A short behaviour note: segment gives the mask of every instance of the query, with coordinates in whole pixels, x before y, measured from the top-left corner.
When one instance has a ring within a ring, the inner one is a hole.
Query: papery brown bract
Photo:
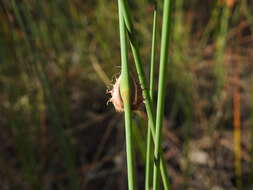
[[[130,80],[131,84],[130,85],[131,87],[130,92],[131,102],[131,106],[132,110],[138,110],[138,109],[143,102],[142,91],[139,83],[135,80],[133,76],[131,74]],[[124,107],[123,102],[120,91],[120,76],[116,79],[115,83],[110,91],[108,91],[111,95],[111,99],[110,97],[109,102],[112,102],[117,112],[122,112],[124,111]]]

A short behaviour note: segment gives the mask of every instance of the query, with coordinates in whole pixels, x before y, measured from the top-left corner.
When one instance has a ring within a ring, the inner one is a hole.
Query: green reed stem
[[[120,86],[120,91],[124,106],[125,122],[126,147],[127,161],[128,185],[128,189],[130,190],[134,190],[136,189],[136,185],[134,173],[134,163],[132,135],[132,118],[130,94],[130,84],[128,62],[127,43],[126,34],[126,30],[124,22],[124,18],[123,18],[121,1],[119,0],[118,0],[119,14],[119,24],[120,36],[121,58],[121,65]]]
[[[217,77],[217,86],[218,94],[224,85],[226,78],[226,72],[224,66],[224,54],[226,47],[227,38],[228,28],[230,13],[230,9],[226,4],[222,7],[221,14],[222,14],[220,20],[220,28],[217,35],[216,46],[216,50],[215,54],[217,63],[216,64],[214,70],[215,73]]]
[[[127,29],[129,39],[131,48],[133,55],[136,68],[139,80],[142,90],[145,106],[150,124],[153,140],[155,143],[155,118],[151,100],[150,97],[149,92],[147,88],[146,81],[145,73],[144,73],[142,61],[140,55],[139,48],[137,42],[135,38],[135,34],[132,22],[128,9],[128,5],[126,0],[120,0],[122,4],[122,11],[124,15],[124,19]],[[165,160],[163,156],[163,154],[159,155],[161,156],[162,161],[160,164],[160,169],[164,187],[166,190],[170,189],[170,186],[168,176],[168,172],[166,166]],[[160,146],[160,151],[162,154],[162,150]]]
[[[150,73],[150,87],[149,91],[151,100],[151,102],[153,102],[154,86],[154,70],[156,54],[156,50],[157,42],[156,38],[157,34],[157,10],[155,6],[153,17],[153,21],[152,40],[151,56]],[[148,190],[150,189],[151,182],[150,181],[152,172],[152,168],[151,161],[153,160],[152,149],[153,151],[152,142],[151,125],[152,125],[149,120],[147,136],[146,159],[146,166],[145,173],[146,171],[145,178],[145,189]]]
[[[160,59],[159,77],[158,88],[157,110],[156,117],[156,126],[155,153],[154,155],[155,159],[154,169],[153,180],[153,189],[156,190],[158,189],[158,163],[159,165],[162,163],[162,159],[160,157],[161,137],[161,133],[163,124],[163,120],[165,101],[166,74],[167,68],[168,58],[169,40],[170,36],[171,14],[171,1],[169,0],[165,0],[163,9],[164,11],[163,15],[162,32],[161,46]]]

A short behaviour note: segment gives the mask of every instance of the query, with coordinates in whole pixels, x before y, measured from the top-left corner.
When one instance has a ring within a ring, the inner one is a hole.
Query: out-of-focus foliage
[[[46,0],[42,1],[32,0],[1,0],[0,5],[0,137],[0,189],[125,189],[126,185],[125,166],[124,162],[122,116],[116,113],[111,105],[106,105],[108,98],[106,91],[115,75],[119,72],[120,59],[117,10],[116,2],[112,0]],[[225,189],[235,189],[234,159],[232,142],[233,122],[233,111],[236,106],[232,102],[235,90],[239,88],[241,103],[242,167],[243,185],[248,186],[250,155],[250,112],[252,104],[252,78],[253,66],[252,9],[253,5],[251,1],[199,0],[176,0],[173,9],[173,31],[168,72],[168,86],[166,103],[165,150],[174,189],[190,188],[197,189],[211,189],[217,187]],[[130,9],[134,16],[140,48],[147,74],[149,69],[152,26],[152,0],[130,1]],[[145,145],[144,141],[146,123],[144,109],[135,117],[136,128],[135,135],[138,142],[137,151],[143,152]],[[158,21],[159,35],[161,27],[162,1],[158,1],[159,15]],[[139,172],[143,174],[142,161],[138,161]],[[140,175],[137,181],[142,182],[144,176]],[[133,57],[129,55],[131,63]]]

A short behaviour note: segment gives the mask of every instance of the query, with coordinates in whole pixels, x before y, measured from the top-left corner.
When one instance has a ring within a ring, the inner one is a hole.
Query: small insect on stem
[[[130,91],[131,97],[131,109],[134,110],[138,110],[140,106],[143,102],[142,92],[140,84],[136,81],[132,75],[129,76],[131,76],[130,79],[131,87]],[[112,102],[112,103],[114,106],[116,111],[118,112],[122,112],[124,111],[124,107],[122,98],[120,90],[120,82],[121,76],[117,77],[119,78],[116,78],[115,84],[114,84],[112,89],[109,91],[108,92],[110,93],[111,97],[108,102]]]

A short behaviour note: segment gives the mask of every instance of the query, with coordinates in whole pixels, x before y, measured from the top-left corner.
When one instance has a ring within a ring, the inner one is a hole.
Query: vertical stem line
[[[151,102],[153,102],[154,76],[154,70],[156,54],[156,50],[157,42],[156,38],[157,32],[157,13],[156,4],[155,7],[153,17],[153,21],[152,40],[151,56],[150,75],[150,90],[149,90]],[[145,180],[145,189],[148,190],[150,189],[150,184],[151,186],[150,180],[152,172],[152,167],[151,162],[153,159],[152,151],[153,147],[152,148],[152,143],[151,124],[150,120],[148,126],[147,138],[146,157],[146,166],[145,173],[146,171]]]
[[[155,127],[154,129],[155,124],[154,113],[153,111],[149,93],[147,87],[146,79],[143,67],[142,61],[140,55],[139,48],[137,42],[135,38],[135,34],[132,22],[128,9],[127,1],[125,0],[120,0],[122,7],[122,11],[124,16],[124,20],[126,25],[129,39],[132,52],[134,59],[139,80],[142,90],[144,101],[147,113],[149,119],[152,124],[152,129],[151,127],[153,138],[155,134]]]
[[[241,161],[241,146],[240,144],[241,140],[240,119],[240,93],[239,88],[237,85],[233,96],[234,111],[233,109],[233,113],[234,116],[233,120],[234,130],[233,129],[234,143],[234,148],[235,164],[235,168],[236,180],[237,188],[240,190],[242,189],[242,183],[241,178],[242,174]]]
[[[220,94],[220,92],[224,86],[226,79],[226,72],[224,63],[225,59],[224,60],[224,55],[226,48],[227,37],[229,22],[230,11],[230,7],[226,4],[224,4],[221,10],[220,27],[217,35],[216,46],[216,53],[215,51],[216,61],[217,62],[215,65],[214,70],[217,77],[217,86],[218,94]]]
[[[121,53],[121,66],[120,87],[120,91],[124,106],[125,124],[126,147],[127,161],[127,165],[128,185],[128,189],[130,190],[134,190],[136,189],[136,185],[134,173],[134,163],[132,135],[132,120],[130,93],[130,86],[128,62],[127,47],[126,30],[123,16],[122,12],[122,8],[120,0],[118,0],[119,18],[120,41]]]
[[[135,34],[131,18],[128,9],[127,1],[125,0],[119,0],[121,3],[123,11],[122,11],[124,15],[124,19],[126,26],[130,43],[131,48],[134,59],[135,64],[139,80],[141,86],[146,110],[150,124],[153,140],[155,143],[155,118],[154,114],[153,107],[147,87],[146,83],[146,79],[141,58],[140,55],[139,48],[137,42],[135,38]],[[163,181],[163,185],[165,189],[166,190],[170,189],[170,186],[168,176],[168,172],[166,166],[165,160],[163,156],[161,146],[160,146],[159,150],[161,154],[160,153],[161,158],[160,167],[161,174]]]
[[[171,1],[169,0],[165,0],[163,10],[164,10],[162,28],[161,50],[160,55],[160,65],[159,72],[158,93],[157,105],[156,120],[156,128],[155,151],[154,155],[155,159],[154,169],[153,182],[153,189],[156,190],[158,189],[158,168],[162,161],[159,154],[161,145],[161,134],[163,123],[164,108],[165,102],[165,94],[166,76],[167,70],[169,42],[170,35],[171,5]]]
[[[241,113],[240,108],[241,110],[241,103],[240,105],[241,100],[240,87],[240,58],[238,58],[237,61],[234,72],[234,78],[236,82],[234,88],[235,88],[233,94],[233,123],[234,131],[233,129],[234,144],[234,148],[235,164],[234,162],[236,178],[236,183],[238,190],[242,190],[243,189],[242,176],[241,156]],[[239,42],[241,41],[241,34],[238,34],[237,37],[237,43],[239,46]],[[237,51],[240,55],[239,47],[238,45]]]

